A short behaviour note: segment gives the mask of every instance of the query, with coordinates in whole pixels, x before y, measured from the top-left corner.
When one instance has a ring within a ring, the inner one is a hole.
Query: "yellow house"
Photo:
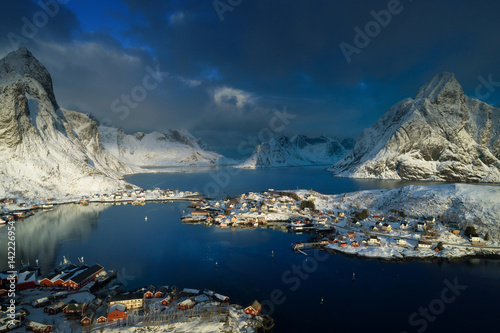
[[[138,292],[136,293],[130,293],[118,295],[112,298],[110,302],[109,303],[109,307],[119,303],[125,305],[127,309],[127,310],[139,308],[142,308],[144,303],[144,297],[143,293]]]

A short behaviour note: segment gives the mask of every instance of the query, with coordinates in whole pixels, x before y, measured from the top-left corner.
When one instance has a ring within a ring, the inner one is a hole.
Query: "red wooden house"
[[[152,286],[149,286],[146,290],[144,294],[144,296],[146,299],[153,298],[155,293],[155,287],[151,285]]]
[[[77,303],[76,301],[72,300],[68,303],[68,304],[63,310],[63,311],[66,315],[67,318],[78,318],[78,319],[82,317],[87,307],[87,303]]]
[[[63,310],[66,305],[67,304],[63,301],[60,301],[48,307],[46,312],[50,315],[55,315],[59,313]]]
[[[119,320],[127,318],[126,307],[124,304],[119,303],[112,305],[109,309],[107,319],[109,322],[117,320]]]
[[[93,323],[96,316],[96,310],[94,305],[91,305],[85,312],[85,313],[81,321],[82,326],[87,326],[92,324]]]
[[[160,287],[154,294],[154,297],[157,298],[161,298],[165,296],[167,291],[167,287],[165,286]]]
[[[195,299],[194,298],[190,298],[178,304],[178,308],[181,310],[186,310],[194,307],[197,303]]]
[[[99,273],[103,270],[103,267],[97,264],[88,268],[75,276],[73,276],[63,283],[65,287],[73,289],[79,289],[94,280]]]
[[[84,316],[81,321],[82,326],[89,326],[91,324],[92,320],[93,319],[87,316]]]
[[[38,333],[47,333],[52,331],[52,325],[48,325],[41,323],[33,321],[29,321],[26,325],[26,330],[31,331]]]
[[[251,305],[245,308],[245,313],[250,314],[255,316],[256,315],[260,312],[261,309],[261,305],[256,299]]]

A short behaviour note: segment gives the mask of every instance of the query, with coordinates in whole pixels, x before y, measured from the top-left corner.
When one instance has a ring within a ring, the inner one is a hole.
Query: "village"
[[[101,332],[105,331],[142,332],[161,329],[166,332],[198,331],[203,332],[254,332],[258,329],[266,330],[274,326],[271,318],[260,313],[261,305],[256,301],[244,308],[229,302],[229,297],[210,290],[204,290],[163,286],[150,286],[124,291],[115,271],[105,269],[97,263],[89,267],[82,262],[78,265],[73,264],[65,259],[54,271],[44,277],[39,277],[39,267],[27,265],[14,274],[7,272],[0,272],[0,332],[32,331],[45,333],[50,332]],[[8,295],[9,290],[15,290],[15,305],[11,305],[12,295]]]
[[[34,201],[28,202],[11,198],[6,198],[0,199],[0,227],[6,224],[10,221],[19,221],[31,216],[38,211],[43,211],[52,210],[56,205],[69,204],[79,204],[86,206],[92,203],[97,203],[113,205],[126,205],[128,204],[142,206],[149,202],[154,202],[191,201],[197,201],[203,198],[200,194],[196,192],[165,189],[157,188],[150,190],[128,188],[109,194],[95,194],[91,196],[84,196],[67,199],[50,199],[38,202]]]
[[[76,204],[86,206],[92,203],[111,205],[144,205],[149,202],[187,201],[192,212],[181,216],[182,223],[201,224],[222,229],[251,228],[273,229],[295,234],[310,234],[310,241],[291,243],[291,250],[307,256],[307,250],[316,249],[362,258],[385,260],[450,260],[468,257],[500,256],[500,243],[486,231],[479,233],[475,225],[448,216],[401,210],[398,206],[386,205],[384,209],[372,209],[367,205],[362,205],[345,195],[324,195],[310,190],[278,191],[271,189],[259,193],[251,192],[219,200],[209,200],[194,191],[157,190],[127,189],[115,193],[76,198],[71,200],[48,200],[42,203],[29,203],[8,199],[0,200],[3,225],[12,225],[39,211],[49,210],[60,204]],[[166,332],[196,331],[205,332],[252,332],[271,328],[274,324],[271,318],[261,313],[261,306],[257,300],[245,307],[229,303],[229,297],[210,290],[179,288],[175,286],[148,286],[125,291],[114,270],[106,270],[98,264],[87,266],[81,261],[77,266],[66,260],[45,276],[40,276],[40,266],[23,265],[17,270],[0,272],[0,332],[18,331],[51,332],[93,332],[97,331],[142,332],[161,329]]]
[[[312,191],[276,191],[271,189],[261,193],[248,193],[232,198],[221,200],[192,202],[190,207],[195,210],[181,218],[184,223],[196,223],[216,226],[222,228],[271,228],[294,233],[311,233],[311,242],[292,243],[292,249],[305,254],[303,250],[317,248],[359,257],[393,260],[422,259],[455,259],[463,257],[487,255],[498,256],[500,252],[500,244],[492,239],[488,232],[480,236],[473,225],[450,220],[443,216],[408,215],[404,212],[392,207],[387,207],[387,211],[372,212],[367,209],[357,210],[352,208],[352,203],[335,201],[328,197]]]

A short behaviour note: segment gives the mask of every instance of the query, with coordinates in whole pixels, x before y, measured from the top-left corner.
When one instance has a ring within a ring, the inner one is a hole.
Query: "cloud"
[[[228,87],[221,87],[215,89],[213,94],[213,98],[215,102],[218,107],[224,107],[228,105],[233,105],[240,109],[243,108],[249,104],[253,104],[254,98],[251,94],[242,90],[232,88]]]
[[[183,22],[185,18],[185,16],[184,12],[180,11],[182,12],[177,12],[170,14],[169,18],[169,22],[171,25],[175,25],[179,24]]]
[[[481,0],[475,2],[444,0],[439,2],[428,0],[411,1],[401,0],[404,10],[393,18],[348,65],[338,45],[344,41],[352,44],[356,27],[364,28],[373,18],[371,12],[387,9],[388,0],[355,2],[347,0],[327,1],[282,0],[264,1],[244,1],[231,12],[226,12],[222,23],[211,1],[193,0],[88,0],[92,10],[83,10],[80,3],[70,2],[30,39],[26,45],[48,68],[52,75],[57,99],[61,105],[93,113],[99,118],[106,118],[128,131],[145,131],[166,128],[185,128],[200,136],[217,149],[231,143],[227,136],[245,138],[266,126],[270,110],[286,106],[299,116],[287,129],[292,134],[358,136],[364,128],[370,126],[392,105],[404,98],[413,96],[419,87],[437,73],[443,71],[453,71],[467,94],[472,95],[479,82],[478,77],[492,75],[495,82],[500,81],[500,64],[497,59],[500,49],[498,17],[500,2]],[[0,1],[0,57],[12,49],[7,35],[11,32],[22,34],[24,16],[29,21],[41,8],[35,0]],[[123,120],[111,107],[111,103],[141,86],[148,69],[158,67],[167,74]],[[488,103],[500,104],[500,88],[489,96]]]

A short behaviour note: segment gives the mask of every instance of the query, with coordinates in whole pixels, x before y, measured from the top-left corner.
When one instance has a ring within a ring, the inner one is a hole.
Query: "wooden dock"
[[[291,248],[292,246],[292,250],[296,251],[311,250],[315,249],[322,248],[329,244],[328,241],[321,241],[317,242],[304,242],[292,243]]]

